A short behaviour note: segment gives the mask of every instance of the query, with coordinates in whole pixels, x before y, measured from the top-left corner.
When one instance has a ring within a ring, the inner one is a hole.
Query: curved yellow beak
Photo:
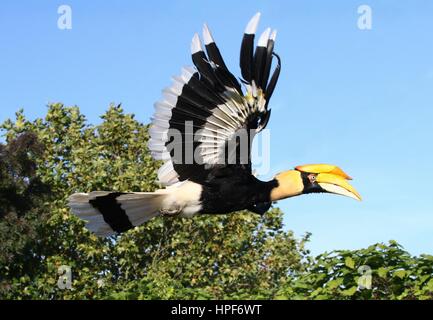
[[[317,174],[316,178],[316,182],[320,185],[321,188],[328,192],[345,196],[361,201],[361,195],[346,181],[353,179],[346,174],[343,170],[338,167],[334,165],[322,164],[317,164],[315,165],[309,165],[297,166],[296,170],[303,172],[313,173]]]

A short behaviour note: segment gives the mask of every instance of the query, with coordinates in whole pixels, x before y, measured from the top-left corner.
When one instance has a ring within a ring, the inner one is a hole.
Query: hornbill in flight
[[[69,205],[74,213],[88,222],[87,227],[98,235],[105,236],[115,233],[120,233],[139,225],[158,215],[174,215],[189,217],[198,214],[210,214],[227,213],[246,209],[263,215],[274,201],[309,193],[330,193],[343,195],[360,200],[360,194],[346,181],[351,178],[337,166],[323,164],[298,166],[293,169],[278,174],[270,181],[260,181],[252,173],[250,154],[252,138],[267,125],[271,112],[268,106],[280,73],[281,60],[274,50],[276,31],[269,28],[262,33],[255,48],[253,42],[261,13],[257,13],[248,23],[242,41],[240,53],[240,67],[242,77],[239,81],[228,69],[206,24],[203,28],[204,49],[198,33],[193,36],[191,47],[193,66],[183,68],[180,76],[174,77],[172,85],[164,90],[162,101],[156,102],[148,146],[155,160],[162,160],[163,164],[158,172],[158,179],[166,188],[151,192],[111,192],[101,191],[73,194],[69,199]],[[241,139],[244,132],[247,139]]]

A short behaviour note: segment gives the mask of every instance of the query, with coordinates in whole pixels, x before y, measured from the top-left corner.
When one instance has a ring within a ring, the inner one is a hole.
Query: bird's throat
[[[279,184],[271,190],[270,197],[271,201],[276,201],[287,198],[300,195],[303,192],[304,186],[300,172],[296,170],[291,170],[280,173],[274,178]]]

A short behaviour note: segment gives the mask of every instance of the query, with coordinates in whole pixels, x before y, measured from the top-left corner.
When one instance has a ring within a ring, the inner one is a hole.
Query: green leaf
[[[357,291],[357,287],[355,286],[352,287],[346,290],[344,290],[340,293],[344,296],[350,296],[354,295]]]
[[[433,293],[433,279],[431,279],[425,286],[425,288],[429,290],[431,294],[432,291]]]
[[[353,269],[355,268],[355,261],[350,257],[346,257],[345,260],[345,265],[350,268]]]
[[[388,271],[386,268],[382,267],[381,266],[378,270],[377,268],[377,272],[379,276],[379,277],[384,278],[386,278]]]
[[[329,281],[326,285],[329,289],[335,289],[339,287],[343,282],[343,278],[337,278],[337,279]]]
[[[406,271],[404,270],[396,270],[398,271],[394,271],[393,275],[401,279],[403,279],[406,275]]]

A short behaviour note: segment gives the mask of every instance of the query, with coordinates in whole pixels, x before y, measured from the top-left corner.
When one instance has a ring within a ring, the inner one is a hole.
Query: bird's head
[[[277,183],[276,187],[271,190],[271,200],[274,201],[303,194],[316,193],[330,193],[337,194],[353,198],[360,201],[361,197],[359,194],[347,181],[352,179],[345,172],[335,165],[321,164],[314,164],[310,165],[306,165],[298,166],[293,170],[286,171],[276,175],[275,179]]]

